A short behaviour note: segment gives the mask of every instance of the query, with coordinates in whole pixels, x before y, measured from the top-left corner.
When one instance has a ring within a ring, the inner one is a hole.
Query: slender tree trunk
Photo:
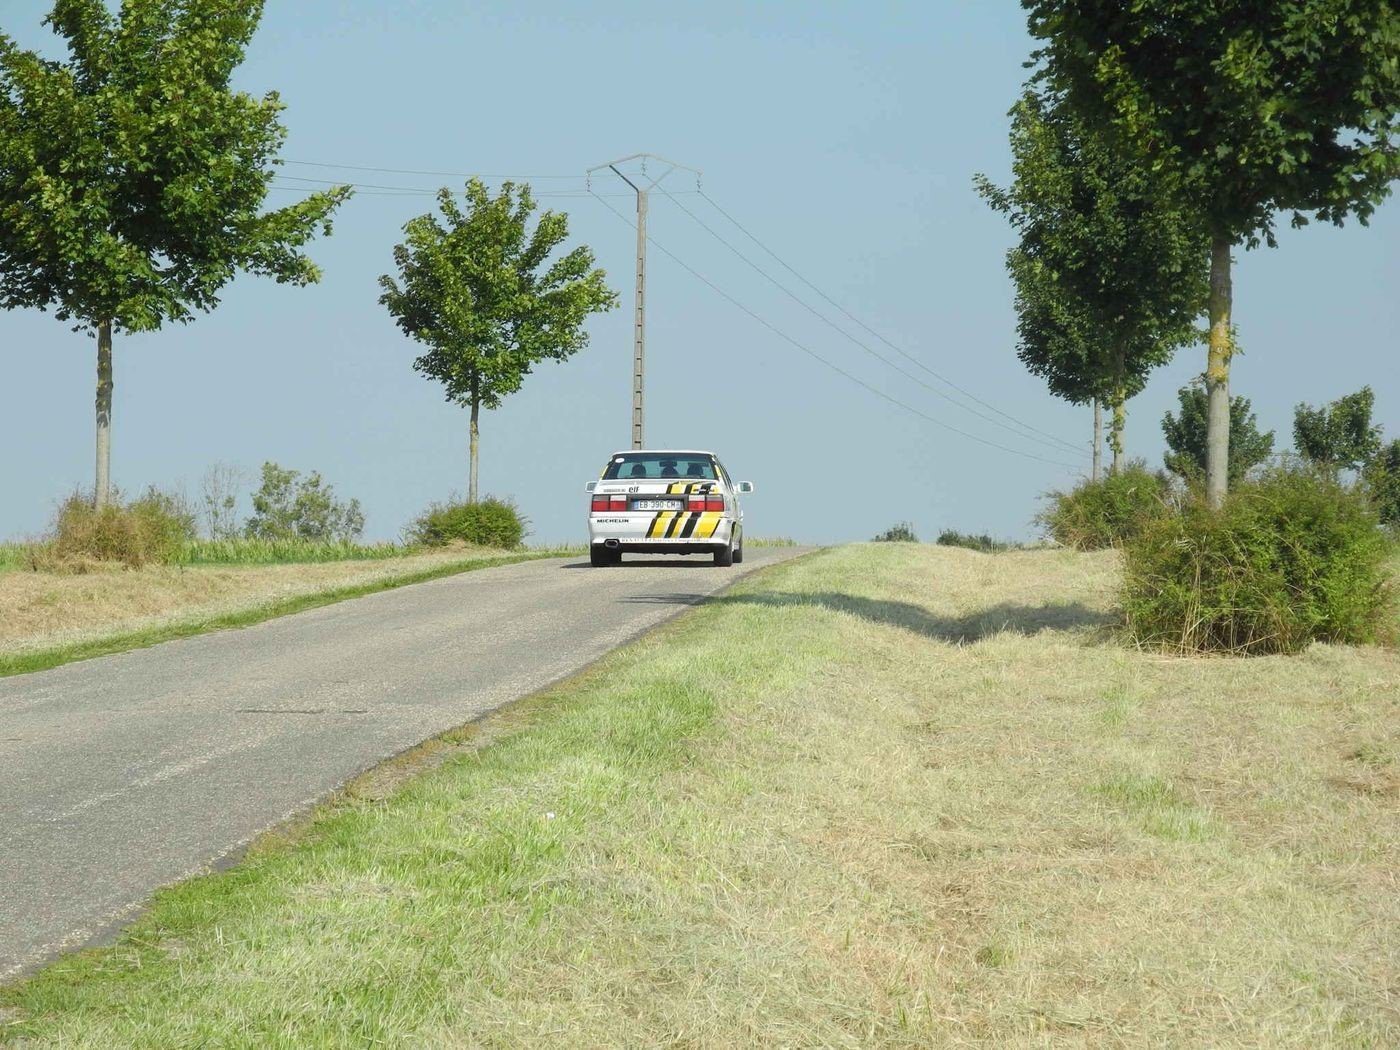
[[[1222,505],[1228,489],[1229,438],[1230,422],[1229,368],[1233,350],[1231,324],[1232,298],[1230,242],[1217,236],[1212,243],[1208,310],[1210,323],[1208,361],[1205,379],[1208,397],[1207,416],[1206,494],[1209,505],[1216,508]]]
[[[112,351],[112,325],[110,319],[99,323],[97,333],[96,439],[96,466],[94,496],[96,506],[100,509],[108,505],[111,490],[110,477],[111,424],[113,386]]]
[[[1112,452],[1111,473],[1117,474],[1121,470],[1124,460],[1124,446],[1123,437],[1126,421],[1125,390],[1121,383],[1114,390],[1112,406],[1112,417],[1109,442]]]
[[[470,458],[469,477],[468,502],[474,504],[478,501],[479,426],[479,417],[480,399],[474,384],[471,408],[470,423],[469,460]]]
[[[1097,482],[1101,481],[1102,473],[1103,416],[1102,411],[1102,402],[1096,397],[1093,403],[1093,437],[1092,460],[1092,481]]]

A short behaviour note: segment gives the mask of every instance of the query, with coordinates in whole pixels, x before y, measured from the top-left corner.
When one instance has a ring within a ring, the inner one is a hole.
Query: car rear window
[[[681,479],[718,480],[713,459],[707,455],[695,455],[664,453],[621,453],[611,458],[602,476],[602,480]]]

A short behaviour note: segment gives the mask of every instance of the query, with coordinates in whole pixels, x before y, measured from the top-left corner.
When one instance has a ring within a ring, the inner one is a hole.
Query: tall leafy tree
[[[1361,470],[1382,448],[1382,429],[1372,423],[1374,392],[1367,386],[1356,392],[1342,397],[1318,409],[1301,403],[1295,409],[1293,433],[1296,451],[1307,461],[1332,471],[1344,469]]]
[[[1201,229],[1162,193],[1154,174],[1133,151],[1121,150],[1083,121],[1055,95],[1027,91],[1012,112],[1013,183],[1004,190],[978,175],[977,189],[995,209],[1007,215],[1021,238],[1006,259],[1015,286],[1020,358],[1034,374],[1044,377],[1053,393],[1076,404],[1099,400],[1112,408],[1110,439],[1115,471],[1122,465],[1126,400],[1140,391],[1153,369],[1167,362],[1178,348],[1200,338],[1195,323],[1205,306],[1206,244]]]
[[[114,14],[102,0],[56,0],[46,22],[67,44],[66,60],[47,60],[0,32],[0,306],[54,308],[57,317],[97,337],[95,497],[100,505],[109,499],[114,333],[156,330],[169,321],[185,322],[217,305],[221,289],[241,270],[300,285],[316,281],[320,272],[301,250],[318,232],[329,233],[329,216],[350,190],[338,187],[270,212],[262,208],[285,133],[275,92],[259,97],[231,89],[230,82],[260,21],[263,0],[123,0]]]
[[[1233,350],[1231,248],[1274,242],[1276,214],[1289,211],[1296,226],[1312,217],[1340,224],[1350,215],[1365,223],[1400,172],[1400,152],[1395,141],[1400,124],[1400,7],[1389,0],[1024,0],[1032,34],[1044,43],[1037,52],[1041,81],[1063,91],[1085,119],[1148,155],[1177,200],[1198,211],[1211,239],[1209,313],[1207,494],[1215,506],[1228,489],[1229,375]]]
[[[1191,484],[1204,482],[1207,458],[1207,428],[1208,400],[1203,380],[1181,387],[1178,393],[1179,409],[1177,414],[1167,413],[1162,420],[1162,428],[1168,450],[1164,457],[1165,468]],[[1273,431],[1260,432],[1249,398],[1235,396],[1230,405],[1229,480],[1232,485],[1245,477],[1252,468],[1265,462],[1273,453],[1275,438]]]
[[[446,400],[469,408],[469,502],[478,501],[479,410],[497,408],[505,397],[519,389],[536,364],[549,360],[563,361],[588,345],[584,323],[590,315],[616,307],[618,295],[609,289],[589,247],[580,246],[554,257],[568,235],[568,215],[545,210],[530,227],[536,204],[528,186],[504,182],[499,193],[492,197],[481,180],[471,179],[465,187],[465,208],[448,188],[437,195],[442,218],[429,212],[407,222],[404,242],[393,249],[399,277],[381,276],[381,300],[403,332],[427,348],[414,362],[414,369],[443,384]]]

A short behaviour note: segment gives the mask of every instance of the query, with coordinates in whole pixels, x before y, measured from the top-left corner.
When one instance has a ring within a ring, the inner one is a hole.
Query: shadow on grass
[[[638,595],[623,599],[627,603],[693,605],[758,605],[773,608],[816,607],[850,614],[879,623],[902,628],[926,637],[955,644],[971,644],[1002,633],[1033,635],[1045,630],[1069,631],[1087,628],[1103,628],[1117,622],[1114,616],[1078,603],[1032,606],[1004,603],[961,617],[938,616],[913,603],[871,599],[835,592],[754,592],[708,598],[692,594]]]
[[[706,553],[702,555],[684,556],[680,555],[664,556],[655,556],[643,559],[635,555],[629,556],[621,565],[608,566],[606,570],[616,572],[622,569],[641,567],[656,567],[683,568],[716,570],[711,554]],[[580,561],[562,565],[561,569],[593,569],[599,571],[598,567],[592,566],[590,562]]]

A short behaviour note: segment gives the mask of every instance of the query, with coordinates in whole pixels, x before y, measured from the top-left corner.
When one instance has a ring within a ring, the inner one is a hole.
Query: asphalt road
[[[733,570],[673,557],[597,570],[575,560],[554,559],[483,570],[369,596],[239,630],[215,633],[0,681],[0,978],[22,972],[63,951],[102,936],[138,911],[154,889],[202,871],[386,758],[554,682],[756,568],[799,554],[794,548],[756,548]]]

